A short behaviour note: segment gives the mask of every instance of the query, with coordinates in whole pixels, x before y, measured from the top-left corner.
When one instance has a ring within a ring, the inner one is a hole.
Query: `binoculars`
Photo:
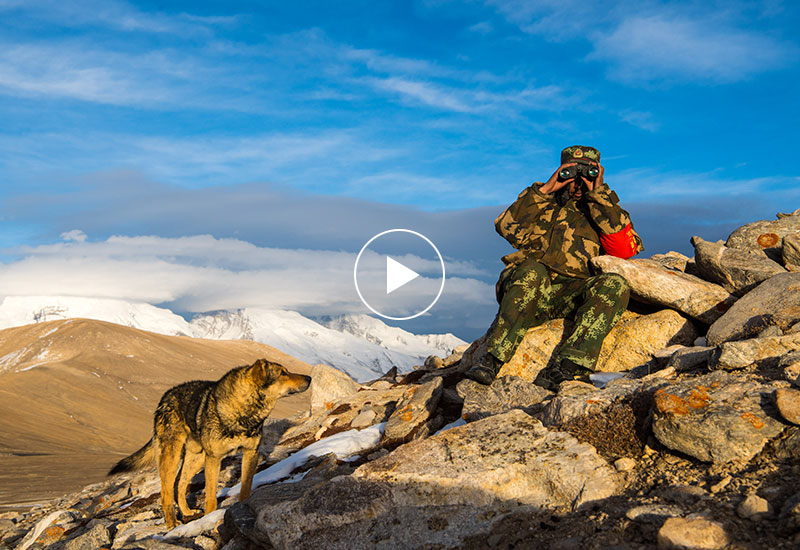
[[[559,180],[563,181],[575,178],[579,175],[588,180],[595,180],[599,174],[598,166],[580,163],[573,166],[565,167],[559,171],[558,176]]]

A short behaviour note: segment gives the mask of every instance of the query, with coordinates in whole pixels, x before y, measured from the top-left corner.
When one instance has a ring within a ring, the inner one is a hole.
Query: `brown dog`
[[[217,508],[216,492],[221,459],[232,451],[243,449],[240,500],[248,499],[258,458],[258,449],[261,439],[262,425],[279,397],[307,390],[311,377],[289,373],[282,365],[261,358],[252,365],[234,368],[217,381],[190,381],[171,388],[162,396],[154,416],[154,435],[146,445],[114,466],[108,475],[140,469],[157,461],[161,484],[161,500],[167,528],[176,527],[175,496],[175,480],[180,468],[180,478],[178,482],[178,506],[184,520],[193,514],[186,501],[187,488],[192,478],[201,468],[205,467],[205,515]]]

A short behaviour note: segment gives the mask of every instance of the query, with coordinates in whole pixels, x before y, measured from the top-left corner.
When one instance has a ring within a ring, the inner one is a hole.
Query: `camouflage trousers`
[[[497,284],[497,298],[500,305],[499,311],[487,335],[488,351],[498,359],[504,362],[510,360],[528,329],[555,318],[574,318],[574,328],[557,351],[557,361],[566,358],[583,367],[593,370],[599,356],[603,340],[618,321],[628,304],[630,293],[628,283],[622,276],[615,274],[603,274],[583,279],[559,275],[552,276],[547,267],[534,259],[528,259],[515,266],[504,270]]]

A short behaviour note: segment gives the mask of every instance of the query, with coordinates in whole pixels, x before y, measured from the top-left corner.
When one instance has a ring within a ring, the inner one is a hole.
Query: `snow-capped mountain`
[[[180,316],[167,309],[156,307],[146,303],[131,302],[122,300],[78,297],[30,296],[7,296],[0,304],[0,329],[53,320],[76,318],[86,318],[104,321],[167,335],[192,335],[192,329],[187,321]]]
[[[248,339],[267,344],[310,364],[325,363],[344,371],[361,382],[380,376],[394,366],[405,372],[422,363],[427,356],[433,354],[445,356],[456,346],[465,343],[453,335],[417,335],[386,325],[377,319],[364,315],[347,316],[334,319],[324,326],[295,312],[253,308],[196,315],[190,322],[169,310],[144,303],[136,303],[112,299],[69,297],[30,296],[26,297],[6,297],[0,304],[0,329],[45,321],[80,317],[101,320],[167,335],[183,335],[201,338],[225,340]]]
[[[450,354],[455,347],[465,344],[463,340],[450,333],[442,334],[423,334],[417,335],[397,327],[392,327],[373,317],[363,314],[357,315],[345,315],[333,318],[323,323],[328,328],[353,335],[388,349],[406,354],[423,357],[434,354],[444,357]]]
[[[394,340],[392,348],[358,334],[329,328],[303,316],[296,312],[253,308],[247,308],[233,312],[225,311],[195,317],[191,322],[193,333],[197,337],[217,339],[250,339],[267,344],[311,364],[323,363],[335,366],[361,381],[380,376],[393,366],[402,371],[407,371],[422,363],[427,355],[449,353],[452,347],[445,352],[433,347],[424,348],[411,338],[407,339],[412,345],[406,350]],[[379,321],[373,320],[385,329],[392,329]],[[375,333],[381,334],[379,326],[374,328]],[[456,338],[457,346],[462,342]]]

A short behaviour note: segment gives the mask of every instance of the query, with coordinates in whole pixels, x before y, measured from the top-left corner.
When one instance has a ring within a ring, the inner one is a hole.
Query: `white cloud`
[[[127,237],[118,236],[99,242],[88,242],[81,231],[69,232],[78,239],[71,242],[20,248],[11,251],[23,258],[0,266],[0,287],[5,295],[57,295],[123,299],[154,304],[169,303],[173,309],[192,312],[255,307],[296,310],[311,316],[365,311],[353,287],[353,267],[356,254],[340,251],[264,248],[237,239],[219,239],[206,235],[177,238],[150,236]],[[491,303],[493,296],[491,285],[468,277],[475,270],[468,262],[447,261],[447,271],[454,276],[448,280],[442,302],[444,310],[467,312],[472,308]],[[421,272],[438,269],[438,265],[419,257],[405,256],[401,260]]]
[[[494,29],[492,24],[486,20],[481,22],[477,23],[468,27],[468,31],[483,35],[491,33]]]
[[[517,111],[524,109],[558,109],[568,101],[566,95],[562,89],[556,86],[532,87],[528,86],[520,89],[493,91],[457,86],[452,86],[435,82],[428,82],[401,77],[376,78],[366,77],[358,80],[376,89],[392,93],[413,102],[448,111],[475,114],[500,110]]]
[[[97,46],[79,42],[31,43],[20,44],[0,43],[0,88],[14,95],[65,98],[111,105],[137,105],[155,107],[180,101],[188,104],[200,101],[193,95],[187,95],[181,91],[191,82],[213,70],[184,56],[177,56],[170,52],[151,52],[136,54],[97,48]]]
[[[639,128],[653,133],[659,129],[660,125],[654,118],[652,113],[628,109],[627,109],[619,113],[620,118],[625,122]]]
[[[526,33],[534,34],[551,41],[586,41],[593,47],[586,59],[609,63],[609,77],[631,83],[687,80],[703,82],[728,83],[744,80],[755,74],[786,66],[797,57],[797,49],[792,45],[775,39],[766,31],[751,30],[752,17],[771,17],[780,12],[779,8],[766,6],[761,9],[745,3],[727,1],[721,10],[712,2],[665,3],[646,0],[601,1],[588,3],[582,0],[485,0],[487,4]]]
[[[235,21],[236,17],[205,17],[182,13],[177,15],[155,12],[147,12],[140,10],[128,3],[116,0],[83,0],[79,2],[62,2],[58,0],[28,0],[22,1],[6,0],[0,3],[0,9],[13,9],[21,11],[33,19],[43,21],[53,22],[63,26],[74,27],[82,27],[92,25],[129,32],[164,33],[185,35],[205,33],[208,25],[230,24]]]
[[[769,37],[752,31],[740,29],[707,19],[694,19],[661,15],[631,17],[624,19],[613,32],[596,34],[594,41],[594,50],[587,58],[611,62],[610,74],[614,77],[626,81],[646,81],[658,79],[688,78],[694,80],[727,83],[746,79],[751,75],[780,67],[786,63],[787,47]]]
[[[88,237],[83,231],[75,229],[61,234],[61,238],[67,241],[83,242],[87,240]]]

